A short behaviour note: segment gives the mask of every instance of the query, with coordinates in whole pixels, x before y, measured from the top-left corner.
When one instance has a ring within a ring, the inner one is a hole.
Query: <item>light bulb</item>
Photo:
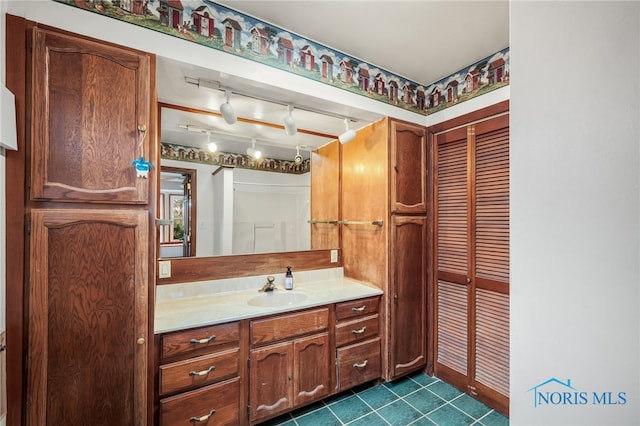
[[[247,155],[248,155],[255,159],[259,159],[263,156],[262,155],[261,151],[251,147],[248,147],[246,151]]]

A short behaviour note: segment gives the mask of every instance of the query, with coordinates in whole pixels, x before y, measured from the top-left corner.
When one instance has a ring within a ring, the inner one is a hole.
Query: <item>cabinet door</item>
[[[426,342],[427,332],[426,297],[426,278],[427,222],[425,217],[409,216],[392,216],[391,227],[392,246],[391,255],[391,274],[392,280],[390,284],[391,308],[390,333],[391,350],[390,359],[390,378],[395,378],[426,365]]]
[[[435,316],[435,374],[505,414],[508,414],[509,396],[509,115],[503,115],[482,120],[476,120],[474,124],[439,133],[434,140],[435,164],[434,288]]]
[[[329,393],[329,340],[328,333],[322,333],[322,334],[296,340],[294,343],[294,373],[293,382],[294,392],[294,405],[299,405],[310,401],[319,399]]]
[[[286,411],[292,406],[293,397],[292,393],[293,369],[293,345],[290,341],[258,349],[251,350],[250,357],[250,389],[249,393],[250,409],[250,416],[252,421]]]
[[[392,213],[426,213],[426,166],[427,162],[426,135],[426,127],[394,120],[390,120],[390,175],[391,183],[390,204]]]
[[[147,347],[148,313],[147,309],[148,267],[148,215],[147,211],[73,210],[42,209],[32,211],[32,227],[30,243],[29,322],[28,328],[26,425],[146,425],[147,377]]]
[[[139,178],[131,162],[143,156],[149,161],[149,143],[152,138],[149,131],[150,89],[150,56],[141,53],[74,36],[36,27],[33,31],[32,68],[31,143],[31,198],[39,200],[75,201],[113,203],[148,203],[148,179]]]

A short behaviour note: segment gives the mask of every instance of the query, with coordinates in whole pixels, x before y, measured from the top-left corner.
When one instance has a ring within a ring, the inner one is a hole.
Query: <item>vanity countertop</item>
[[[255,306],[248,304],[249,300],[256,297],[270,297],[270,295],[257,291],[261,286],[235,291],[215,292],[196,295],[192,294],[157,298],[155,308],[155,320],[154,325],[155,333],[161,333],[201,326],[211,325],[302,309],[361,298],[382,295],[381,290],[368,284],[347,278],[337,277],[331,279],[312,281],[296,285],[292,291],[285,290],[280,283],[274,291],[276,297],[285,293],[297,293],[307,295],[303,301],[283,306]]]

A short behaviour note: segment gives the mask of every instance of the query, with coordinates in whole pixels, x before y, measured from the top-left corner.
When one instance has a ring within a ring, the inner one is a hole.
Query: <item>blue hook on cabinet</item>
[[[148,174],[149,170],[153,167],[152,163],[149,162],[144,159],[144,155],[139,158],[131,162],[134,167],[138,178],[148,178]]]

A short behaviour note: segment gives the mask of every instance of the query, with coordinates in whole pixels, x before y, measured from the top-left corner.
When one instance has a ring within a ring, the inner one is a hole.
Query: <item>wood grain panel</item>
[[[343,220],[364,221],[383,220],[383,226],[365,224],[361,225],[342,225],[342,248],[345,276],[370,283],[382,288],[386,285],[388,274],[388,222],[389,213],[388,142],[388,119],[385,118],[359,130],[355,139],[343,146],[342,161],[342,181],[341,204]]]
[[[177,362],[160,366],[159,375],[159,391],[160,395],[164,395],[191,388],[199,387],[233,377],[238,375],[240,359],[239,358],[239,348],[232,348],[232,349]]]
[[[427,289],[426,282],[427,272],[426,263],[427,231],[427,219],[423,216],[403,216],[393,215],[391,222],[391,245],[403,249],[393,250],[390,255],[391,263],[391,273],[394,285],[389,295],[391,299],[391,316],[393,320],[390,326],[391,333],[389,337],[392,349],[391,354],[391,377],[398,377],[426,365],[427,336],[424,330],[427,323]]]
[[[293,344],[294,346],[294,369],[293,392],[294,404],[295,406],[319,399],[329,394],[329,336],[327,332],[321,334],[295,340]]]
[[[293,388],[291,384],[293,377],[293,344],[289,341],[265,347],[261,349],[254,349],[250,351],[250,369],[249,386],[250,416],[251,422],[283,412],[290,408],[293,403]]]
[[[336,320],[343,320],[351,318],[366,316],[375,313],[379,311],[380,303],[380,297],[376,296],[376,297],[361,299],[338,303],[335,308],[336,316]]]
[[[238,321],[229,323],[163,334],[161,338],[161,345],[160,352],[162,361],[178,357],[193,356],[209,353],[225,345],[234,344],[237,346],[240,338],[240,327]]]
[[[390,125],[389,137],[390,141],[390,204],[392,213],[425,213],[427,208],[426,195],[426,174],[427,170],[426,131],[425,127],[395,119],[389,121]]]
[[[311,212],[311,221],[329,222],[339,220],[340,154],[340,144],[337,140],[319,148],[311,153],[311,200],[310,204]],[[339,248],[339,228],[337,224],[324,223],[311,224],[311,250]]]
[[[351,321],[337,324],[335,328],[335,341],[336,347],[343,346],[372,338],[378,335],[380,330],[380,318],[377,314],[372,316],[361,318]]]
[[[285,272],[287,266],[291,266],[293,272],[338,267],[342,265],[341,259],[336,263],[331,262],[331,250],[312,250],[306,251],[278,253],[224,256],[176,258],[162,260],[171,262],[171,277],[165,278],[157,278],[156,283],[159,285],[213,280],[271,274],[275,271]]]
[[[381,377],[381,342],[380,338],[371,340],[344,347],[337,350],[338,385],[339,390],[345,390],[352,387],[375,379]]]
[[[289,339],[311,333],[328,330],[328,322],[329,312],[326,306],[321,308],[288,314],[263,319],[251,320],[251,345],[260,345],[274,342],[285,339]]]
[[[33,199],[67,201],[133,203],[143,204],[148,202],[148,179],[138,179],[132,161],[142,156],[150,160],[149,143],[144,142],[151,132],[150,111],[151,100],[150,87],[150,55],[37,27],[33,31],[33,60],[32,147],[32,176],[31,195]],[[143,125],[146,131],[138,130]]]
[[[236,426],[241,415],[238,398],[241,385],[239,377],[224,382],[212,385],[173,397],[167,398],[160,401],[160,426],[192,426],[196,424],[223,426]]]
[[[43,418],[57,424],[84,424],[89,418],[94,425],[126,425],[143,424],[146,420],[147,352],[147,269],[148,231],[146,211],[68,210],[32,210],[31,255],[31,286],[29,292],[29,337],[27,391],[31,398],[27,408],[27,424],[41,424]]]

